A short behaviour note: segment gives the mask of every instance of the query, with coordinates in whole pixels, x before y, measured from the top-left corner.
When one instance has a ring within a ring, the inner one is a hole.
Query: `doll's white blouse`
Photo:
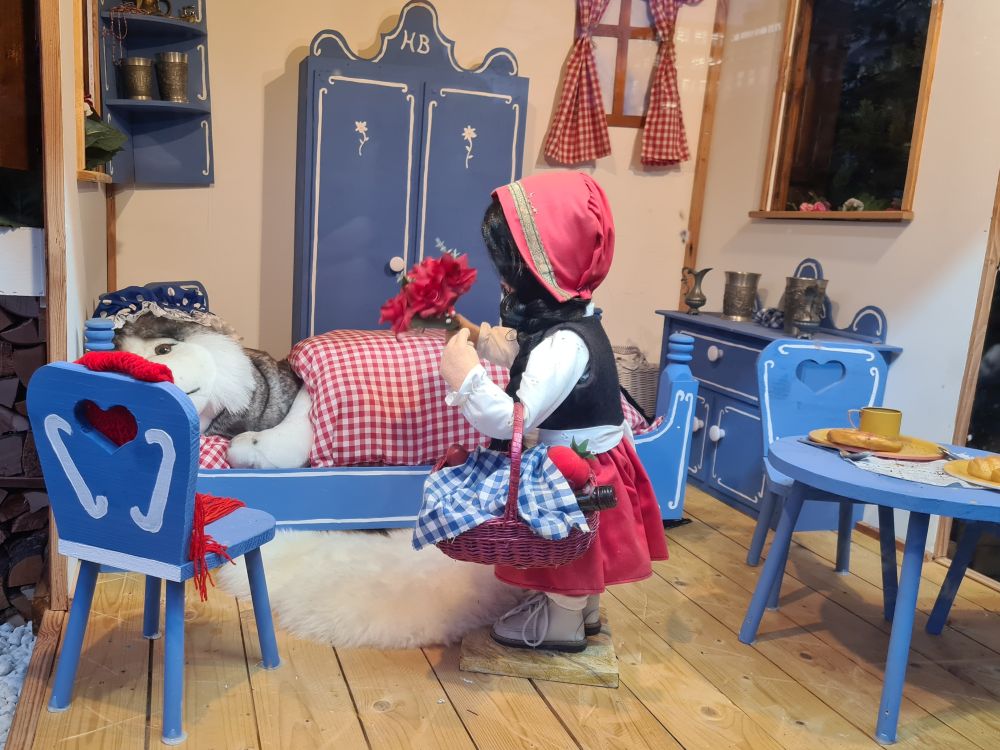
[[[524,407],[524,432],[532,430],[547,419],[568,396],[587,369],[590,355],[582,338],[571,331],[563,329],[544,339],[534,348],[529,356],[517,394]],[[493,438],[510,439],[513,429],[513,399],[492,380],[481,365],[477,365],[467,376],[459,390],[447,393],[446,403],[460,407],[465,418],[479,431]],[[575,440],[578,444],[587,439],[589,450],[600,453],[612,450],[626,435],[631,441],[632,437],[627,421],[619,425],[605,425],[573,430],[538,430],[537,441],[550,445],[569,445]],[[512,329],[482,323],[476,349],[481,357],[498,365],[509,368],[518,352],[518,345]]]

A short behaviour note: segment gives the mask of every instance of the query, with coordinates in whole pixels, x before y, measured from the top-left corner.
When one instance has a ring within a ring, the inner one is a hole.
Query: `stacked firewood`
[[[45,331],[45,312],[38,297],[0,296],[0,623],[10,621],[15,625],[32,617],[32,602],[45,573],[46,548],[48,537],[48,501],[26,410],[27,385],[32,375],[46,360]]]

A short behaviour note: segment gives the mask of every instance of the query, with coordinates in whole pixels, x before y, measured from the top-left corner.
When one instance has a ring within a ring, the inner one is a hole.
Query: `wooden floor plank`
[[[714,686],[667,643],[678,636],[665,632],[654,632],[614,596],[602,596],[602,603],[606,610],[619,659],[622,684],[629,689],[684,748],[733,748],[761,750],[775,750],[783,746]]]
[[[408,748],[419,750],[471,749],[475,746],[423,653],[418,650],[401,650],[379,651],[368,649],[343,649],[338,651],[343,671],[349,685],[369,742],[373,750]]]
[[[935,662],[913,651],[905,694],[918,705],[981,747],[993,749],[1000,740],[1000,702],[987,691],[954,675]],[[802,583],[792,575],[787,575],[783,586],[784,600],[781,613],[881,680],[888,646],[888,633],[884,631]],[[745,549],[731,539],[697,521],[672,535],[672,550],[681,545],[743,588],[748,598],[756,583],[759,570],[745,565]],[[881,605],[878,599],[866,603],[876,612]],[[789,568],[794,573],[798,568],[793,560]]]
[[[260,747],[247,667],[237,601],[219,589],[210,589],[207,603],[199,601],[197,591],[189,580],[186,590],[185,624],[184,725],[187,736],[186,747],[201,750],[249,750]],[[158,747],[162,733],[163,669],[163,638],[154,641],[150,729],[150,747]]]
[[[689,514],[716,528],[742,544],[748,544],[754,524],[754,520],[727,507],[697,490],[689,491],[685,507]],[[1000,614],[989,612],[960,595],[956,599],[948,622],[952,628],[994,651],[1000,654]],[[881,588],[881,559],[878,553],[858,543],[852,543],[851,572],[875,586]],[[803,547],[832,562],[835,558],[836,536],[830,533],[816,532],[806,532],[793,535],[795,545]],[[930,614],[941,586],[925,576],[927,571],[939,567],[928,563],[923,566],[925,572],[919,588],[917,609],[925,614]],[[860,538],[865,536],[857,532],[854,536]]]
[[[575,738],[578,745],[586,750],[600,748],[604,750],[683,750],[682,746],[657,720],[626,685],[613,689],[535,680],[535,685]]]
[[[40,750],[83,748],[100,748],[110,750],[132,750],[145,747],[149,648],[149,642],[142,638],[143,582],[141,577],[116,574],[101,574],[96,587],[70,709],[60,713],[50,713],[43,707],[35,734],[34,747]]]
[[[261,655],[252,605],[249,600],[240,600],[239,605],[254,707],[262,748],[269,750],[348,750],[368,747],[335,651],[331,647],[291,636],[279,629],[276,633],[281,666],[274,670],[264,670],[261,665]]]
[[[758,650],[741,644],[733,631],[710,615],[697,602],[701,600],[699,587],[693,585],[689,600],[686,569],[677,571],[678,589],[657,577],[641,583],[613,589],[615,596],[653,630],[664,635],[665,640],[726,696],[787,748],[823,748],[829,750],[852,748],[872,750],[878,746],[870,737],[796,681]],[[671,570],[680,566],[667,563],[664,567]]]
[[[765,655],[798,683],[806,687],[825,703],[869,736],[873,736],[883,681],[868,672],[778,612],[766,612],[753,648]],[[663,563],[656,564],[656,571],[693,599],[734,633],[739,631],[745,614],[748,598],[746,590],[677,543],[671,551],[673,566]],[[900,711],[898,747],[937,750],[943,748],[972,750],[976,745],[906,698],[905,694]],[[657,583],[653,581],[645,585],[652,589]],[[682,536],[682,529],[673,535]]]
[[[926,634],[927,613],[917,611],[911,647],[913,651],[970,683],[1000,697],[1000,665],[997,653],[949,626],[939,637]],[[836,573],[830,561],[796,543],[790,549],[789,572],[802,582],[823,594],[827,598],[861,617],[887,634],[891,631],[891,624],[884,620],[882,612],[882,596],[881,587],[855,575],[843,576]],[[743,523],[739,519],[733,520],[728,516],[742,516],[727,508],[717,509],[718,501],[696,498],[689,511],[697,514],[698,518],[744,547],[750,536],[742,534],[734,524]],[[754,575],[759,574],[759,568],[753,568]]]
[[[448,647],[424,648],[425,655],[458,715],[479,750],[506,750],[540,748],[550,748],[562,750],[576,746],[575,742],[529,680],[519,678],[460,671],[459,666],[460,645]]]
[[[6,746],[12,749],[32,747],[41,713],[46,711],[46,707],[49,697],[49,679],[53,670],[64,623],[66,612],[53,610],[45,611],[35,643],[13,720],[8,735]]]

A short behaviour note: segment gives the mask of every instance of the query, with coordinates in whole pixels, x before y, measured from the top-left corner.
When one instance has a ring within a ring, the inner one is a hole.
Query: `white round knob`
[[[692,432],[695,433],[701,430],[704,426],[704,421],[697,417],[694,417],[692,425]]]
[[[715,362],[721,359],[724,355],[724,350],[714,345],[713,345],[708,348],[707,353],[707,357],[710,362]]]
[[[717,425],[713,425],[709,430],[709,437],[710,441],[717,442],[725,437],[725,430],[721,428]]]
[[[394,256],[389,261],[388,265],[390,270],[394,273],[400,273],[404,271],[406,266],[404,258],[400,256]]]

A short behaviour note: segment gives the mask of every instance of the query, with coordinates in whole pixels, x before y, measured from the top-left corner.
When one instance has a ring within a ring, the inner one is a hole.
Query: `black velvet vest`
[[[604,425],[619,425],[625,420],[621,404],[620,387],[614,356],[610,342],[599,320],[591,315],[579,320],[555,325],[545,333],[547,337],[560,330],[569,330],[581,337],[588,349],[589,359],[585,372],[569,395],[539,427],[548,430],[562,430],[581,429]],[[524,365],[511,369],[511,381],[506,392],[513,396],[520,384]]]

